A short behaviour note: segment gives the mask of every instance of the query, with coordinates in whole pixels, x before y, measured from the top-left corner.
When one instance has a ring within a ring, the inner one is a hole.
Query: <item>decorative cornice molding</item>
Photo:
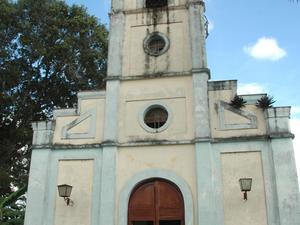
[[[133,9],[121,11],[126,15],[127,14],[140,14],[145,13],[151,11],[147,8],[136,8],[138,9]],[[187,9],[187,5],[185,4],[180,4],[182,5],[170,6],[167,8],[169,12],[170,11],[183,9]]]
[[[208,89],[209,91],[224,90],[234,90],[236,94],[237,86],[237,80],[223,80],[221,81],[209,81],[208,84]]]
[[[106,81],[115,80],[125,81],[130,80],[138,80],[151,79],[169,77],[177,77],[186,76],[190,76],[192,75],[192,71],[184,71],[182,72],[161,72],[149,74],[145,74],[129,76],[124,76],[120,75],[116,76],[109,76],[106,78],[105,79]]]
[[[103,142],[95,144],[74,145],[70,144],[55,144],[51,145],[47,144],[43,145],[33,145],[33,150],[38,150],[51,149],[52,151],[59,150],[65,150],[72,149],[76,150],[97,149],[101,150],[104,147],[130,147],[147,146],[170,145],[186,145],[198,143],[209,142],[213,144],[230,143],[246,142],[261,141],[268,141],[274,139],[293,139],[294,135],[291,133],[283,133],[279,134],[262,135],[242,136],[236,136],[224,138],[207,138],[205,139],[201,138],[186,140],[180,140],[176,141],[172,140],[138,140],[120,143],[114,142]]]

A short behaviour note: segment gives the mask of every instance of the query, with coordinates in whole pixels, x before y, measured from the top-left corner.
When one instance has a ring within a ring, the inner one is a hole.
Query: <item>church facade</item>
[[[205,3],[201,0],[112,0],[106,91],[90,91],[78,93],[78,108],[54,110],[54,120],[33,123],[34,136],[25,221],[25,225],[300,225],[300,199],[292,140],[293,136],[289,128],[290,107],[272,107],[264,110],[256,106],[257,101],[267,94],[241,95],[246,102],[245,107],[236,107],[230,102],[237,94],[237,80],[211,81],[207,62],[205,42],[206,33]],[[58,187],[62,184],[72,185],[71,197],[65,199],[59,196]],[[241,192],[241,183],[244,178],[252,181],[251,191]]]

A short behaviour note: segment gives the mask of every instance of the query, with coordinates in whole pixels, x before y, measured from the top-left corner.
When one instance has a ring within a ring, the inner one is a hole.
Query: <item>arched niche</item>
[[[159,178],[155,178],[146,180],[138,184],[133,190],[130,196],[128,207],[128,225],[184,225],[184,201],[181,192],[177,186],[173,183],[167,180]]]
[[[128,215],[128,209],[130,197],[134,190],[142,183],[150,179],[155,180],[163,179],[165,181],[175,185],[174,187],[178,188],[183,199],[184,204],[183,209],[184,207],[184,225],[194,225],[194,212],[192,196],[190,189],[185,180],[178,176],[178,175],[171,171],[159,169],[150,169],[141,172],[132,177],[124,186],[121,191],[120,195],[119,208],[119,214],[118,219],[119,225],[127,225],[129,220]],[[149,224],[144,224],[147,225]]]

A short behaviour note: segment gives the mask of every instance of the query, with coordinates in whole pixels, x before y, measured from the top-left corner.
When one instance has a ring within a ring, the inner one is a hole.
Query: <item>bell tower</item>
[[[207,66],[207,62],[205,42],[207,34],[207,21],[204,14],[205,8],[205,2],[200,0],[113,0],[110,16],[111,21],[108,66],[108,74],[107,83],[108,91],[112,85],[115,87],[123,83],[149,82],[149,86],[154,85],[153,89],[159,86],[161,80],[176,80],[179,82],[191,78],[193,94],[193,99],[195,123],[195,137],[201,139],[206,139],[210,137],[210,133],[208,113],[208,107],[207,84],[210,77],[210,72]],[[117,95],[115,95],[115,101],[109,101],[114,103],[116,108],[118,104]]]
[[[113,76],[120,76],[127,77],[136,76],[161,74],[163,75],[172,73],[176,75],[193,71],[198,71],[207,67],[207,63],[205,47],[205,38],[207,34],[206,27],[206,20],[204,14],[205,6],[203,0],[136,0],[132,1],[128,0],[113,0],[112,2],[110,35],[111,33],[109,62],[113,68],[108,70],[108,75]],[[119,68],[113,62],[119,60]]]
[[[211,179],[213,171],[209,160],[212,156],[210,139],[211,135],[208,96],[208,81],[210,77],[210,72],[207,66],[206,48],[205,43],[207,35],[207,21],[205,15],[205,3],[201,0],[112,0],[111,17],[106,99],[106,124],[104,141],[114,143],[114,140],[125,145],[135,146],[129,154],[135,154],[134,149],[138,149],[146,154],[151,154],[152,149],[156,149],[163,154],[168,153],[162,149],[177,148],[183,145],[176,158],[181,154],[192,154],[196,161],[197,168],[193,171],[193,166],[188,169],[191,173],[195,173],[194,184],[199,194],[197,203],[198,209],[197,218],[194,222],[186,216],[186,225],[197,224],[216,224],[220,223],[220,218],[215,216],[213,210],[215,199]],[[167,161],[155,162],[157,168],[162,168]],[[138,173],[139,169],[132,169],[132,173]],[[188,161],[183,160],[181,163],[188,165]],[[184,146],[188,143],[194,143],[189,146]],[[118,149],[119,154],[125,153]],[[126,225],[125,220],[121,225]]]

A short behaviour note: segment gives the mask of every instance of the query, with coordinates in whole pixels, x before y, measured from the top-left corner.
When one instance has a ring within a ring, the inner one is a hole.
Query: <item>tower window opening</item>
[[[152,56],[154,56],[156,57],[161,55],[167,51],[169,47],[169,43],[168,38],[164,35],[158,32],[153,32],[145,38],[144,43],[144,49],[146,53]]]
[[[154,129],[157,129],[163,126],[166,122],[168,118],[168,113],[164,108],[160,107],[154,107],[156,108],[152,108],[147,111],[144,118],[144,121],[147,126]]]
[[[151,53],[155,55],[160,54],[160,53],[164,48],[166,44],[164,40],[161,36],[157,35],[153,35],[150,39],[148,43],[148,49],[149,49]]]
[[[159,8],[168,6],[168,0],[146,0],[146,8]]]

